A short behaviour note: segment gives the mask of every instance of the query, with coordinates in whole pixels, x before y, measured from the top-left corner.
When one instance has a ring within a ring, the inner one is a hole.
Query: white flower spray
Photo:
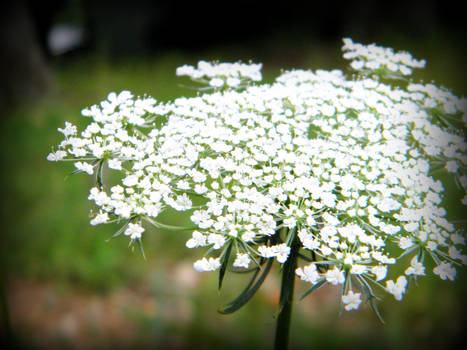
[[[261,84],[261,64],[199,62],[198,67],[182,66],[177,69],[177,75],[190,77],[207,85],[206,92],[191,98],[181,97],[169,103],[162,103],[148,97],[135,97],[129,92],[111,93],[106,100],[81,112],[92,121],[79,135],[76,127],[67,122],[61,132],[66,137],[46,159],[52,161],[73,160],[78,171],[97,176],[97,183],[88,196],[98,209],[91,221],[93,225],[118,221],[126,223],[121,232],[140,244],[145,222],[159,228],[176,229],[159,221],[159,215],[169,208],[190,212],[193,234],[186,244],[187,248],[205,248],[210,254],[193,263],[197,271],[219,271],[219,287],[227,270],[253,269],[254,275],[246,290],[223,311],[233,312],[247,302],[262,283],[274,258],[283,266],[283,274],[290,273],[313,285],[306,294],[326,283],[342,286],[342,305],[345,310],[358,309],[363,297],[379,315],[374,302],[375,290],[386,291],[401,301],[410,279],[428,275],[429,259],[435,263],[433,273],[443,279],[455,280],[456,270],[467,261],[463,252],[465,242],[463,230],[446,219],[443,184],[434,174],[444,171],[454,178],[462,191],[466,192],[467,145],[465,139],[467,101],[442,88],[409,80],[412,70],[424,67],[426,61],[413,59],[410,54],[372,45],[366,46],[344,39],[344,58],[351,60],[352,77],[348,79],[342,71],[314,71],[296,70],[284,72],[271,84]],[[102,180],[103,163],[123,176],[121,183],[106,190]],[[388,271],[406,255],[413,257],[402,275],[390,275]],[[289,290],[281,294],[281,306],[291,302]],[[201,199],[202,205],[193,206],[193,198]],[[298,266],[297,260],[304,260],[306,265]]]

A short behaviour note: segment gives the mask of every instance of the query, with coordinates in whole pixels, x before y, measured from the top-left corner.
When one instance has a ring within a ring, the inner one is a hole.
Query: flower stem
[[[291,244],[291,250],[288,259],[284,264],[282,270],[281,290],[279,304],[279,311],[276,324],[274,350],[286,350],[288,347],[293,301],[295,278],[295,272],[297,265],[298,251],[300,246],[299,245],[296,237],[294,237]]]

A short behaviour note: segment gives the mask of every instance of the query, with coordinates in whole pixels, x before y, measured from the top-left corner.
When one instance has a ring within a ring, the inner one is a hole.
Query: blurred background
[[[138,95],[148,94],[162,101],[195,94],[188,82],[175,76],[176,67],[204,60],[263,62],[264,81],[271,82],[284,68],[329,69],[346,67],[340,51],[342,37],[351,37],[357,42],[377,44],[411,52],[415,57],[427,59],[427,68],[416,77],[449,87],[462,96],[467,93],[465,17],[459,1],[331,1],[321,2],[292,0],[279,4],[263,1],[178,1],[6,0],[0,6],[0,79],[1,240],[0,244],[1,338],[26,349],[271,349],[279,290],[279,273],[276,266],[261,290],[245,308],[232,315],[219,315],[217,310],[234,298],[248,281],[247,276],[227,276],[222,291],[217,291],[217,274],[195,274],[191,264],[203,252],[184,249],[188,232],[159,232],[153,229],[143,234],[147,261],[136,251],[129,250],[127,238],[109,239],[119,226],[90,226],[88,215],[92,205],[86,198],[93,179],[84,175],[68,176],[74,170],[72,165],[47,163],[46,156],[62,139],[56,129],[69,121],[83,128],[87,121],[80,116],[81,109],[103,100],[109,92],[127,89]],[[387,324],[381,325],[368,307],[339,316],[337,290],[325,287],[295,305],[292,324],[291,349],[336,349],[349,348],[372,349],[447,349],[455,346],[462,338],[465,322],[466,272],[461,271],[455,284],[428,278],[420,280],[418,288],[412,288],[401,303],[387,296],[379,303]],[[455,203],[446,203],[452,210],[451,219],[465,219],[465,211]],[[297,297],[308,287],[297,283]],[[188,220],[167,216],[167,222]]]

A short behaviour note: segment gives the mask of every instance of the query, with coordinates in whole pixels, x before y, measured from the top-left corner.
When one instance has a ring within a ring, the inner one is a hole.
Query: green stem
[[[276,324],[276,328],[274,350],[286,350],[288,347],[293,301],[295,278],[295,271],[297,266],[297,262],[299,246],[296,236],[293,232],[294,236],[295,236],[292,241],[290,254],[282,269],[282,274],[280,298],[279,303],[279,311]]]

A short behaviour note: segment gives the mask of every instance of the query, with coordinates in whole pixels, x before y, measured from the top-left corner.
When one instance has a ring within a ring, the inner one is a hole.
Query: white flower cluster
[[[234,88],[238,88],[250,82],[259,82],[262,78],[261,70],[262,64],[229,63],[212,63],[204,61],[200,61],[196,67],[189,65],[185,65],[177,68],[176,73],[177,76],[188,76],[194,80],[208,83],[210,87],[217,88],[227,87]]]
[[[352,61],[350,65],[355,71],[370,72],[374,72],[382,69],[386,70],[393,75],[401,74],[403,76],[407,76],[411,74],[413,68],[424,68],[426,63],[425,60],[416,60],[407,52],[395,52],[390,48],[381,47],[374,44],[368,45],[363,45],[359,43],[354,43],[350,38],[345,38],[343,49],[344,53],[343,57]]]
[[[326,282],[345,285],[342,301],[346,310],[358,309],[361,294],[372,296],[372,287],[380,287],[401,300],[407,285],[407,279],[426,274],[426,264],[429,259],[435,262],[434,274],[443,279],[454,279],[457,266],[466,265],[467,259],[462,253],[465,241],[463,232],[448,221],[443,206],[443,183],[431,175],[432,171],[445,168],[466,191],[467,146],[463,134],[451,125],[465,120],[466,100],[431,84],[411,84],[405,89],[388,85],[373,79],[348,80],[341,71],[296,71],[284,72],[272,85],[251,85],[241,91],[230,90],[207,93],[191,98],[179,98],[165,105],[151,98],[135,98],[128,92],[110,94],[107,100],[82,112],[93,120],[81,134],[69,122],[60,130],[66,138],[48,158],[53,161],[71,159],[79,171],[99,175],[103,162],[123,175],[121,183],[106,190],[102,185],[92,188],[89,197],[100,208],[91,225],[127,219],[126,234],[133,240],[141,239],[143,220],[161,228],[169,228],[158,220],[159,214],[170,208],[179,211],[189,211],[196,228],[186,243],[187,248],[207,247],[214,256],[196,261],[193,265],[197,271],[211,271],[221,268],[226,250],[237,256],[231,265],[236,268],[249,268],[260,260],[274,258],[281,264],[287,261],[295,236],[311,263],[295,270],[300,279],[314,284]],[[260,80],[259,65],[220,64],[216,66],[200,62],[198,69],[188,66],[179,67],[176,74],[196,77],[234,77]],[[393,52],[355,44],[346,38],[344,50],[368,57],[372,51],[380,59]],[[412,259],[404,274],[387,280],[388,268],[405,255],[410,255]],[[411,67],[422,64],[406,55],[396,56],[392,63]],[[166,123],[158,129],[154,121],[165,117]]]

